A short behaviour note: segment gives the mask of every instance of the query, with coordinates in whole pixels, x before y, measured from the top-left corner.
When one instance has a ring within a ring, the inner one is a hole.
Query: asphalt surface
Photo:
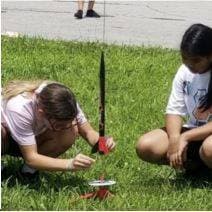
[[[73,16],[77,9],[77,1],[66,1],[58,0],[56,1],[2,1],[1,4],[1,33],[12,32],[17,32],[22,35],[39,36],[50,39],[76,40],[81,41],[103,41],[103,37],[105,42],[110,43],[133,45],[144,45],[159,46],[171,48],[178,48],[183,33],[192,23],[202,23],[212,27],[212,1],[155,1],[106,1],[104,15],[104,6],[103,1],[96,0],[95,9],[102,17],[97,19],[93,18],[85,18],[78,20]],[[103,32],[104,21],[105,19],[105,36],[103,36]],[[86,13],[87,3],[85,3],[85,11]]]

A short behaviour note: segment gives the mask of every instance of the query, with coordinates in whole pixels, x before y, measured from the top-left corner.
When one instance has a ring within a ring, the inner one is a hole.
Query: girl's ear
[[[38,114],[40,117],[44,117],[45,115],[44,111],[42,110],[44,109],[38,108],[37,112],[38,110]]]
[[[39,116],[42,117],[45,115],[43,110],[40,106],[39,108],[39,104],[37,104],[37,111]],[[36,98],[37,102],[39,98],[39,95],[36,93],[35,92]]]

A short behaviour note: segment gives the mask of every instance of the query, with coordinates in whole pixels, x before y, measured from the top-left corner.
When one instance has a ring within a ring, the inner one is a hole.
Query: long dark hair
[[[202,24],[194,24],[188,28],[184,34],[183,37],[182,41],[180,46],[181,54],[183,53],[189,56],[190,57],[200,56],[201,57],[207,57],[212,55],[212,28],[209,27]],[[201,99],[200,106],[204,111],[208,109],[212,106],[212,73],[210,73],[210,77],[207,94]],[[212,70],[212,63],[210,67]]]
[[[77,105],[75,97],[71,90],[67,87],[61,84],[57,83],[51,83],[44,87],[38,96],[38,102],[40,103],[43,110],[48,119],[65,120],[74,120],[75,117],[76,119],[77,113]]]

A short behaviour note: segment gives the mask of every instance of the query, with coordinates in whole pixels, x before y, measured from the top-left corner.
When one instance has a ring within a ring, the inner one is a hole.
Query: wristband
[[[68,163],[67,164],[66,169],[70,171],[71,170],[73,170],[73,159],[69,159]]]

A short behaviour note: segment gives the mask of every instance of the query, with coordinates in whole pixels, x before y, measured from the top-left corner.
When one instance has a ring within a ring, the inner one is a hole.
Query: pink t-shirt
[[[11,135],[16,142],[20,145],[31,145],[36,144],[36,140],[35,137],[43,132],[47,129],[47,127],[43,118],[37,116],[36,109],[37,104],[36,103],[35,95],[31,98],[27,97],[25,93],[16,96],[10,99],[7,103],[4,101],[2,101],[1,110],[1,122],[5,124],[8,128],[10,131]],[[87,120],[84,114],[79,105],[80,104],[77,104],[77,108],[78,112],[77,117],[77,121],[80,125],[86,122],[87,122]]]

